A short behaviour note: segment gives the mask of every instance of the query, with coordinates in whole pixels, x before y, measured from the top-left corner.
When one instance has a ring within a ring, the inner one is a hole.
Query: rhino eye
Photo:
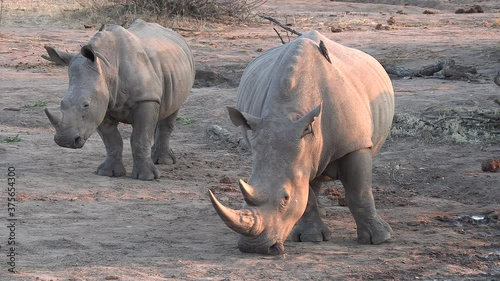
[[[288,204],[290,200],[290,197],[287,193],[282,199],[281,203],[280,204],[282,208],[286,207]]]
[[[83,104],[83,108],[85,108],[85,109],[89,107],[89,102],[84,102]]]

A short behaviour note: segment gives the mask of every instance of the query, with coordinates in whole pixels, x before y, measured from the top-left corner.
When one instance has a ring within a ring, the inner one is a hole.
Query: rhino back
[[[290,43],[271,49],[254,60],[247,68],[243,74],[238,92],[237,106],[240,110],[260,117],[267,116],[286,117],[293,120],[304,115],[317,105],[323,102],[322,119],[323,140],[325,149],[323,157],[329,161],[337,159],[350,152],[366,147],[372,147],[374,155],[385,139],[391,127],[394,108],[393,89],[389,78],[383,68],[375,59],[363,52],[340,45],[314,31],[305,34]],[[318,46],[321,39],[329,50],[330,64],[321,53]]]
[[[195,78],[195,67],[192,53],[186,41],[178,34],[171,30],[154,23],[147,23],[141,20],[137,20],[127,29],[138,38],[147,56],[153,70],[152,75],[156,75],[160,80],[162,90],[160,102],[161,104],[160,118],[163,118],[171,114],[179,108],[185,100],[191,89]]]
[[[128,123],[132,121],[127,117],[130,110],[137,102],[152,101],[160,103],[160,120],[170,115],[180,107],[187,97],[194,82],[195,70],[193,56],[185,40],[179,35],[171,30],[162,27],[156,24],[147,23],[141,20],[135,20],[128,29],[115,25],[97,33],[89,42],[90,46],[98,52],[103,62],[104,72],[110,82],[110,102],[107,113],[119,121]]]

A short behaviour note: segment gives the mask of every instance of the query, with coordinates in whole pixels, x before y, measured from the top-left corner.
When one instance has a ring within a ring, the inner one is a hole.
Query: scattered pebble
[[[468,9],[460,8],[455,11],[456,14],[471,13],[484,13],[484,9],[480,5],[476,5],[473,7]]]
[[[220,178],[220,183],[228,184],[232,184],[232,182],[230,178],[226,176],[222,176],[221,180]]]
[[[339,33],[344,31],[342,28],[338,27],[331,27],[331,32],[335,33]]]
[[[382,23],[380,23],[376,25],[375,28],[377,30],[389,30],[390,28],[389,26],[381,24]]]
[[[392,25],[396,23],[396,21],[394,17],[392,16],[387,20],[387,24]]]
[[[423,14],[439,14],[440,12],[436,10],[424,10]]]

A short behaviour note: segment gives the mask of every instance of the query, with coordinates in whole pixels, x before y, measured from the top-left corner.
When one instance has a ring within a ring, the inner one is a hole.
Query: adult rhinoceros
[[[358,241],[364,244],[378,244],[390,239],[392,231],[389,225],[377,214],[371,189],[372,175],[372,158],[382,145],[390,131],[394,110],[394,96],[391,81],[381,65],[368,54],[333,42],[314,30],[289,43],[269,50],[253,60],[243,73],[237,95],[237,108],[228,108],[230,118],[235,125],[242,127],[244,136],[251,148],[252,158],[252,172],[247,184],[240,179],[240,186],[245,202],[242,210],[234,210],[223,206],[210,191],[212,203],[219,215],[230,228],[241,234],[238,245],[241,252],[254,252],[264,254],[280,254],[284,252],[284,242],[291,232],[291,239],[295,241],[321,241],[329,239],[330,232],[319,216],[317,199],[322,181],[339,179],[343,183],[349,208],[356,222]]]
[[[46,47],[51,59],[57,63],[69,65],[69,88],[58,111],[45,110],[47,116],[56,129],[55,142],[62,147],[81,148],[96,129],[104,142],[108,158],[97,168],[97,174],[105,176],[122,176],[126,174],[122,159],[123,142],[117,127],[119,121],[132,125],[131,145],[133,157],[133,166],[132,177],[144,180],[150,180],[160,177],[160,172],[154,164],[166,164],[176,161],[169,145],[169,140],[179,108],[184,102],[194,83],[195,71],[193,56],[185,40],[178,34],[157,24],[136,20],[128,29],[115,25],[99,32],[83,47],[78,55],[71,54]],[[154,147],[150,147],[154,136]]]

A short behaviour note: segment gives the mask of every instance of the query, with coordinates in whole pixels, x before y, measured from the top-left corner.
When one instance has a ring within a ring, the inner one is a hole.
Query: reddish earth
[[[455,14],[455,9],[472,7],[471,1],[420,0],[398,1],[301,1],[289,0],[266,3],[257,11],[294,24],[292,28],[304,32],[315,28],[337,42],[366,51],[385,64],[416,68],[450,57],[462,65],[476,67],[480,76],[467,80],[444,80],[437,75],[429,78],[393,79],[396,96],[396,119],[393,134],[374,161],[374,193],[380,214],[394,229],[394,237],[390,243],[374,246],[358,245],[355,224],[347,208],[339,205],[343,191],[339,181],[329,184],[320,199],[326,210],[325,222],[332,229],[332,240],[321,243],[286,243],[287,254],[274,257],[240,253],[236,246],[237,235],[224,225],[211,206],[206,190],[213,189],[224,204],[238,208],[242,198],[237,187],[238,178],[248,178],[250,171],[249,154],[238,144],[239,132],[229,121],[225,107],[234,105],[237,82],[245,66],[262,51],[280,43],[269,22],[261,19],[244,25],[209,24],[193,31],[179,31],[191,44],[200,72],[197,83],[181,112],[172,143],[178,162],[174,165],[160,167],[162,178],[152,182],[98,176],[93,173],[105,156],[104,146],[96,133],[81,150],[63,149],[53,142],[53,130],[43,111],[44,104],[52,108],[57,107],[67,88],[67,70],[41,59],[44,44],[75,52],[97,32],[49,20],[40,25],[35,17],[28,17],[31,10],[16,10],[17,19],[0,25],[0,165],[1,172],[0,219],[0,280],[159,280],[170,279],[245,280],[269,279],[286,280],[322,279],[345,280],[500,280],[500,173],[482,172],[481,161],[493,157],[500,158],[500,135],[498,123],[473,131],[458,124],[467,118],[452,119],[453,113],[472,114],[479,112],[499,113],[500,106],[493,101],[500,98],[500,88],[492,82],[500,63],[500,2],[493,0],[477,1],[486,11],[480,14]],[[8,167],[14,167],[16,175],[16,274],[9,274],[7,238],[12,234],[7,227]],[[125,140],[124,162],[129,173],[132,168],[129,140],[131,129],[125,125],[120,127]],[[212,134],[214,124],[228,131],[228,135]],[[426,130],[424,119],[433,125],[431,131]],[[379,30],[374,28],[380,23],[389,27]],[[394,16],[394,23],[389,26],[387,20]],[[423,14],[427,9],[438,13]]]

